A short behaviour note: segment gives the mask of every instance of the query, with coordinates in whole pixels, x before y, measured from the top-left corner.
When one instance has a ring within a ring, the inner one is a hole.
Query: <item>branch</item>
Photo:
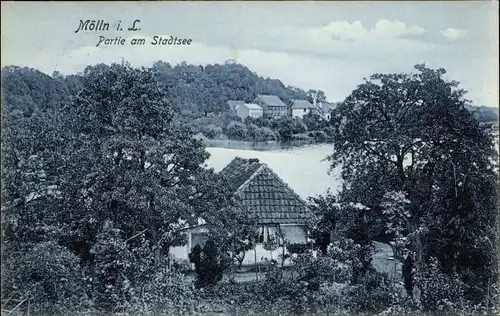
[[[11,314],[21,305],[27,300],[29,299],[27,298],[26,298],[23,300],[17,305],[9,312],[9,316]]]
[[[144,230],[127,239],[124,241],[127,242],[133,239],[147,231],[149,229],[144,229]]]
[[[397,162],[392,160],[381,154],[363,142],[363,146],[369,151],[371,152],[378,157],[385,161],[390,162],[396,165],[397,165]]]

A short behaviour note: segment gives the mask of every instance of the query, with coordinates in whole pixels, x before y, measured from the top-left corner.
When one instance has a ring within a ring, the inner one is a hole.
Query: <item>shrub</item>
[[[417,280],[421,293],[421,301],[424,309],[431,311],[439,311],[455,309],[460,305],[463,304],[465,285],[458,277],[457,275],[448,275],[441,272],[437,258],[430,258],[430,262],[425,270],[417,276]]]
[[[302,121],[300,118],[294,118],[292,121],[292,130],[293,134],[299,134],[307,132],[308,128],[307,127]]]
[[[142,284],[138,296],[133,300],[134,304],[129,307],[127,311],[132,313],[143,312],[159,312],[165,315],[176,315],[192,311],[195,305],[195,295],[193,291],[192,286],[183,276],[177,273],[170,273],[158,272],[150,276],[149,280]]]
[[[69,306],[72,308],[78,308],[86,301],[86,297],[83,285],[81,270],[78,257],[71,253],[67,248],[63,247],[52,241],[47,242],[41,242],[25,248],[17,248],[19,252],[5,257],[2,261],[2,294],[13,295],[21,299],[29,299],[32,308],[42,308],[45,312],[54,311]]]
[[[173,259],[172,266],[173,273],[174,272],[176,272],[184,274],[189,272],[191,269],[190,261],[189,260],[181,259]]]
[[[308,136],[312,138],[316,141],[318,142],[322,142],[326,140],[327,140],[328,136],[325,131],[312,131],[308,133]]]
[[[91,271],[91,282],[97,307],[104,310],[112,310],[124,308],[128,302],[134,295],[134,289],[131,283],[130,277],[133,267],[132,261],[133,255],[129,250],[125,241],[122,237],[122,231],[114,228],[110,222],[106,222],[101,233],[97,234],[97,240],[90,250],[95,259]]]
[[[227,136],[231,139],[238,140],[244,140],[247,136],[247,127],[242,123],[233,121],[227,125],[226,132]]]
[[[353,286],[346,287],[343,294],[344,294],[345,299],[344,303],[346,308],[357,313],[366,312],[379,313],[385,310],[391,306],[393,301],[393,291],[387,278],[386,275],[380,273],[372,270],[370,270],[362,278],[360,283]]]
[[[269,127],[260,127],[262,128],[257,128],[255,131],[255,135],[254,137],[255,141],[274,141],[278,139],[278,137],[276,133],[272,131]]]
[[[311,139],[311,138],[307,133],[303,133],[301,134],[295,134],[292,136],[292,140],[305,141],[310,141]]]
[[[201,253],[200,267],[197,273],[196,287],[205,287],[210,286],[215,284],[221,280],[223,275],[223,269],[221,265],[220,259],[217,247],[215,243],[212,239],[208,239]]]
[[[202,126],[200,129],[203,134],[207,137],[211,139],[214,139],[218,137],[222,134],[222,128],[213,124],[209,124],[209,125]]]
[[[286,246],[288,252],[292,254],[302,254],[307,252],[311,250],[311,246],[309,244],[291,243]]]

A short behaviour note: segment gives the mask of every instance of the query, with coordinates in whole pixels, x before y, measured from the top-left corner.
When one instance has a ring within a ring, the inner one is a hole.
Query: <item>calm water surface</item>
[[[279,176],[298,194],[303,198],[325,193],[328,188],[335,194],[340,189],[342,181],[340,177],[341,168],[337,168],[328,174],[330,169],[328,161],[324,161],[325,157],[333,152],[333,146],[329,144],[320,144],[318,145],[311,145],[286,149],[262,150],[225,148],[217,147],[208,147],[207,150],[211,155],[207,162],[207,166],[213,168],[217,172],[227,165],[231,160],[238,156],[244,158],[257,158],[262,162],[266,164]],[[498,139],[497,137],[495,146],[498,152]]]

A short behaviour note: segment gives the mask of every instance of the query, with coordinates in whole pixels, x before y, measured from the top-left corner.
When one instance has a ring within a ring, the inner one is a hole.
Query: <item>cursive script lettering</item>
[[[140,20],[136,19],[138,20],[136,20],[133,22],[132,27],[128,28],[129,31],[138,31],[142,30],[140,28],[136,28],[136,23],[140,23]]]
[[[126,40],[125,38],[119,37],[111,38],[107,38],[103,36],[99,36],[99,40],[96,46],[97,47],[102,44],[103,45],[124,45]]]
[[[80,23],[77,30],[74,32],[77,33],[80,31],[108,31],[110,26],[108,22],[107,24],[104,20],[85,20],[87,21],[80,20]]]
[[[170,37],[153,36],[153,41],[150,43],[153,45],[191,45],[192,39],[188,39],[184,38],[185,39],[170,36]]]

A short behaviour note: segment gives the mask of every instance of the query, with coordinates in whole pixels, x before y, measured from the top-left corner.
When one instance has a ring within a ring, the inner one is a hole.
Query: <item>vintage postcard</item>
[[[2,215],[1,315],[496,315],[500,314],[499,262],[500,228],[498,195],[499,181],[499,48],[498,1],[417,2],[297,2],[105,2],[16,2],[1,3],[1,204]]]

